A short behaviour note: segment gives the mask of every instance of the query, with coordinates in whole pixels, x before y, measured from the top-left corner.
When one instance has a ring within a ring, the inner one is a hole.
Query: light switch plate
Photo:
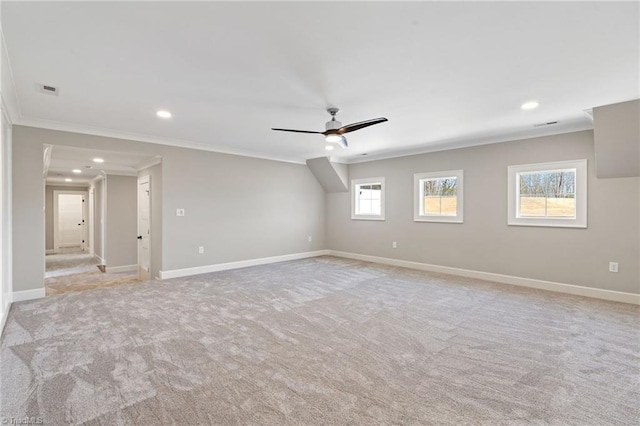
[[[177,209],[176,211],[176,215],[180,217],[185,216],[185,209]]]

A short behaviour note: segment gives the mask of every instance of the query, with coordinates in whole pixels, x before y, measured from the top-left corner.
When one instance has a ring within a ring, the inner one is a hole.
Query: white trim
[[[46,297],[45,296],[45,291],[45,288],[36,289],[20,291],[16,291],[11,293],[11,303],[12,303],[42,298]]]
[[[106,265],[108,256],[107,249],[107,222],[106,218],[107,214],[107,204],[108,200],[107,195],[108,178],[106,174],[104,174],[104,178],[102,182],[101,203],[101,221],[100,225],[101,239],[101,251],[102,257],[98,256],[102,261],[102,265]]]
[[[56,252],[56,250],[54,249],[46,249],[45,254],[55,254]]]
[[[3,151],[0,157],[3,163],[1,168],[3,175],[0,181],[3,186],[2,191],[2,202],[4,210],[3,221],[0,225],[2,226],[2,255],[3,257],[2,262],[4,271],[0,271],[3,275],[0,281],[2,284],[2,302],[5,306],[5,311],[8,312],[10,308],[11,291],[13,291],[13,205],[12,169],[13,167],[12,156],[13,147],[12,136],[12,125],[9,123],[7,130],[8,139],[0,147]],[[7,290],[6,294],[4,291],[5,287]]]
[[[101,173],[90,180],[89,183],[90,185],[94,185],[99,181],[105,178],[105,175]]]
[[[71,123],[60,122],[49,120],[21,117],[14,122],[18,125],[45,129],[63,131],[105,137],[165,145],[226,154],[284,162],[299,164],[306,164],[306,160],[302,159],[268,154],[246,150],[232,148],[212,145],[184,140],[158,137],[154,136],[95,127]]]
[[[157,156],[155,157],[154,157],[150,160],[139,164],[135,166],[135,168],[138,173],[144,170],[154,166],[158,164],[162,163],[162,158],[161,156]]]
[[[87,220],[88,228],[89,251],[92,256],[95,256],[94,238],[95,238],[94,222],[95,218],[95,186],[91,185],[88,189],[88,200],[87,198],[88,206],[88,222]]]
[[[246,260],[195,267],[165,271],[160,271],[160,280],[196,275],[228,270],[275,263],[286,261],[302,259],[321,256],[329,254],[329,250],[317,250],[319,251],[306,252],[284,255]]]
[[[464,148],[469,148],[486,145],[538,138],[550,136],[556,136],[569,133],[574,133],[582,131],[593,130],[593,122],[581,118],[570,122],[564,121],[554,126],[532,127],[528,129],[496,134],[464,136],[456,138],[434,141],[432,142],[428,141],[413,148],[401,149],[384,152],[378,154],[374,152],[366,156],[359,155],[349,158],[340,159],[347,164],[354,164],[403,157],[412,156],[429,153],[447,151]]]
[[[50,166],[52,150],[53,146],[48,144],[44,144],[43,147],[44,152],[43,155],[43,176],[45,179],[47,178]]]
[[[9,310],[10,312],[11,305],[9,302],[3,309],[1,318],[0,319],[0,338],[4,332],[4,328],[6,324],[6,319],[7,321]]]
[[[135,265],[128,265],[111,267],[107,265],[106,268],[106,272],[109,273],[115,273],[126,272],[137,271],[138,265],[134,264]]]
[[[421,173],[414,174],[414,222],[432,222],[455,223],[463,223],[464,201],[464,174],[463,170],[452,170],[448,171],[444,171]],[[423,210],[424,196],[423,186],[420,181],[426,180],[456,177],[456,202],[457,206],[456,215],[452,216],[442,215],[430,215],[424,214]]]
[[[513,165],[508,167],[508,225],[513,226],[565,227],[572,228],[587,228],[587,196],[588,192],[587,179],[587,159],[579,159],[581,160],[559,161],[533,164]],[[520,189],[518,182],[520,173],[563,171],[569,170],[575,170],[575,217],[520,217],[519,210]]]
[[[386,190],[385,177],[376,177],[372,178],[351,179],[350,187],[351,207],[351,220],[361,220],[384,221],[386,213],[385,208],[385,194]],[[356,199],[356,186],[361,185],[365,185],[368,184],[373,184],[371,185],[380,184],[381,186],[381,213],[378,215],[372,215],[358,214],[356,211],[357,200]]]
[[[45,186],[67,187],[78,188],[88,188],[90,183],[86,182],[60,182],[53,180],[52,181],[50,177],[45,180]]]
[[[153,190],[151,180],[151,175],[144,175],[137,178],[137,186],[136,197],[137,201],[136,228],[137,236],[142,236],[143,232],[140,228],[140,219],[141,215],[140,200],[140,186],[143,184],[148,184],[148,188],[149,196],[147,201],[148,203],[148,222],[149,229],[147,230],[149,251],[149,261],[148,270],[144,271],[140,263],[142,262],[141,255],[142,240],[137,240],[137,263],[138,275],[141,280],[150,279],[152,276],[151,259],[152,261],[152,243],[153,239],[152,230],[152,206]]]
[[[588,297],[606,300],[640,305],[640,294],[629,293],[562,283],[553,282],[527,278],[493,273],[450,267],[429,264],[381,257],[338,251],[328,250],[328,255],[339,257],[413,269],[447,274],[495,282],[505,284]]]

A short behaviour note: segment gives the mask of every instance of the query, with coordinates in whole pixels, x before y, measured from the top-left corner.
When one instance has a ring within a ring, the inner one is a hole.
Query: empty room
[[[640,5],[637,1],[507,2],[332,2],[0,1],[1,68],[0,201],[0,424],[91,425],[637,425],[640,421]]]

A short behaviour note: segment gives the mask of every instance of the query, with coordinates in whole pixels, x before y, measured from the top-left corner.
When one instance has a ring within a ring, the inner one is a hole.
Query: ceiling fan
[[[326,110],[331,116],[331,120],[326,123],[326,129],[324,132],[316,131],[298,130],[278,128],[272,128],[272,130],[298,133],[321,134],[325,136],[326,142],[339,144],[344,149],[348,147],[348,144],[344,134],[377,124],[388,121],[387,118],[382,117],[363,121],[342,126],[341,122],[336,120],[335,116],[339,111],[339,109],[335,107],[330,107]]]

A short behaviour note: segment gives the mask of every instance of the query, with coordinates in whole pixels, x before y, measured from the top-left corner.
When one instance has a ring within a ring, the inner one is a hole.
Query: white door
[[[58,194],[58,247],[84,247],[83,234],[84,230],[83,221],[83,195],[79,194]]]
[[[138,179],[138,262],[139,278],[144,281],[149,280],[151,276],[150,271],[150,176],[144,176]]]

